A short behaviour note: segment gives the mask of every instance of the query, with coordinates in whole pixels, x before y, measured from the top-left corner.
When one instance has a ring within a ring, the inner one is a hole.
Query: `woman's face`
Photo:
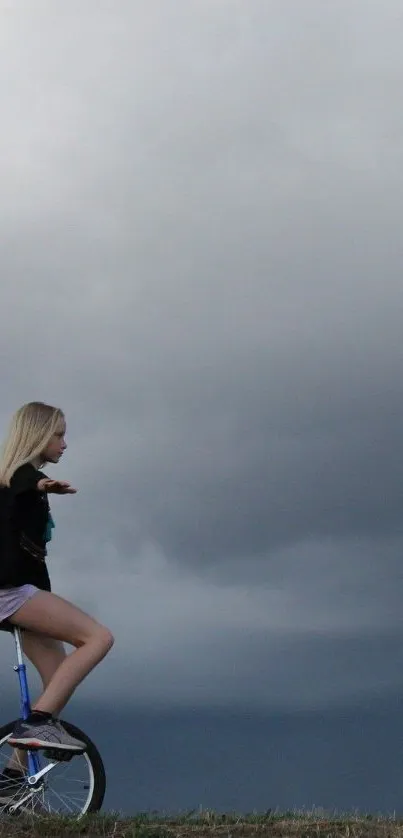
[[[45,462],[58,463],[64,451],[67,447],[66,440],[65,442],[66,426],[64,422],[63,425],[59,430],[54,433],[43,452]]]

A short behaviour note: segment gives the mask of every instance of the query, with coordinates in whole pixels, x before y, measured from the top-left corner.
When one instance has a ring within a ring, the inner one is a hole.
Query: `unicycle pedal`
[[[65,749],[60,749],[54,748],[50,749],[46,748],[46,755],[50,760],[60,762],[69,762],[73,757],[77,755],[78,751],[69,751]]]

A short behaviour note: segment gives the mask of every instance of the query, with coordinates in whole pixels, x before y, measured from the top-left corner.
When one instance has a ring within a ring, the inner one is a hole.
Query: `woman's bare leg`
[[[57,595],[46,591],[39,591],[10,617],[10,622],[23,627],[36,634],[41,634],[53,639],[66,642],[76,647],[74,651],[63,658],[49,680],[41,696],[33,709],[49,712],[55,715],[61,711],[77,687],[85,677],[105,656],[112,646],[114,641],[110,631],[80,609]]]
[[[24,653],[29,660],[37,670],[42,680],[43,689],[46,689],[56,671],[66,658],[66,651],[62,641],[43,635],[36,634],[30,631],[24,631],[22,634],[22,644]],[[60,712],[62,708],[56,708],[55,712],[56,716]]]
[[[24,653],[37,670],[41,678],[44,690],[46,688],[54,674],[66,656],[66,652],[61,641],[28,631],[22,632],[22,644]],[[6,767],[16,770],[25,771],[27,764],[27,752],[19,749],[15,748],[9,761]]]

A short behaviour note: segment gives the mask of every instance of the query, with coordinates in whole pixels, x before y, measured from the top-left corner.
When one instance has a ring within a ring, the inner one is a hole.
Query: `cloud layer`
[[[54,500],[57,525],[51,560],[55,590],[84,604],[114,628],[118,641],[111,657],[82,689],[116,692],[126,683],[133,701],[306,705],[353,700],[361,693],[397,689],[401,638],[401,488],[403,476],[400,420],[403,405],[401,324],[402,308],[400,209],[402,200],[400,94],[403,63],[397,26],[398,4],[303,3],[174,0],[169,4],[71,2],[60,8],[44,0],[34,6],[22,2],[5,5],[0,44],[6,80],[0,148],[2,255],[0,320],[1,430],[18,404],[36,397],[59,404],[67,411],[69,449],[58,471],[80,488],[76,498]]]

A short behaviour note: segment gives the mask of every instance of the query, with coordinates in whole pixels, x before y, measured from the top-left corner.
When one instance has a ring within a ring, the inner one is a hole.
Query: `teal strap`
[[[55,524],[52,517],[50,513],[49,514],[46,528],[45,537],[45,541],[47,542],[51,540],[52,536],[52,530],[55,526]]]

